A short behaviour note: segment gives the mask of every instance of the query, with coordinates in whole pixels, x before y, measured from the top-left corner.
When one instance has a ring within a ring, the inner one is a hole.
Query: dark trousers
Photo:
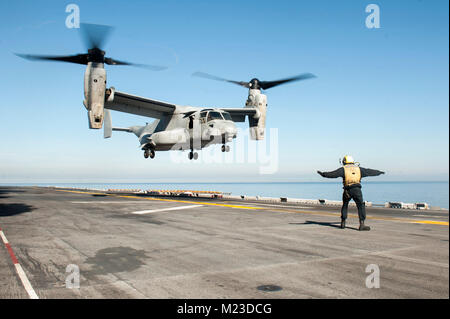
[[[366,218],[365,205],[362,194],[361,187],[353,187],[348,189],[344,189],[343,198],[343,204],[341,210],[341,218],[345,220],[347,217],[348,205],[351,199],[353,199],[357,205],[358,213],[360,221],[364,221]]]

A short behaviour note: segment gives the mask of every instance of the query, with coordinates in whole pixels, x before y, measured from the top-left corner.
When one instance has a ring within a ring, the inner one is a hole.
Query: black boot
[[[341,224],[340,228],[343,229],[345,229],[346,225],[346,220],[345,219],[341,219]]]
[[[370,231],[370,227],[365,225],[364,226],[364,221],[360,221],[359,231]]]

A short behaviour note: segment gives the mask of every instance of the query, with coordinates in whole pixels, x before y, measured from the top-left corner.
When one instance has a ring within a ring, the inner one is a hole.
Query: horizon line
[[[50,181],[42,182],[44,181],[32,182],[0,182],[0,186],[8,184],[284,184],[307,183],[313,183],[320,184],[318,183],[332,184],[336,183],[341,184],[343,181],[338,180],[334,181],[225,181],[221,182],[215,181],[214,182],[210,181],[200,181],[191,182],[193,181],[173,182],[154,181],[148,182],[126,182],[122,181],[118,182],[112,181],[86,182],[74,181]],[[449,180],[400,180],[396,181],[364,181],[363,184],[372,183],[449,183]]]

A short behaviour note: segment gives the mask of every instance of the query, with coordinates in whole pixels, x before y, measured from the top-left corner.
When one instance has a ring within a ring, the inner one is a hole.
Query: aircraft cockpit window
[[[215,120],[221,120],[223,119],[221,113],[213,111],[212,111],[208,113],[208,121]]]
[[[227,112],[222,112],[222,114],[225,120],[233,121],[232,120],[231,115]]]
[[[206,118],[207,112],[201,112],[200,115],[201,118]]]

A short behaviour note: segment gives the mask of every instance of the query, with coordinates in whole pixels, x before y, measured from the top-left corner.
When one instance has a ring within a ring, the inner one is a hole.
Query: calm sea
[[[159,183],[106,183],[102,184],[90,183],[38,183],[4,184],[2,185],[41,186],[51,186],[85,188],[104,189],[114,188],[119,189],[155,189],[219,191],[236,195],[240,195],[278,197],[288,197],[310,199],[318,199],[341,200],[342,192],[342,184],[334,182],[299,182],[295,183],[169,183],[165,184]],[[375,204],[383,204],[389,201],[400,201],[409,203],[422,202],[427,202],[429,205],[449,209],[449,182],[367,182],[363,184],[363,191],[364,199]]]

